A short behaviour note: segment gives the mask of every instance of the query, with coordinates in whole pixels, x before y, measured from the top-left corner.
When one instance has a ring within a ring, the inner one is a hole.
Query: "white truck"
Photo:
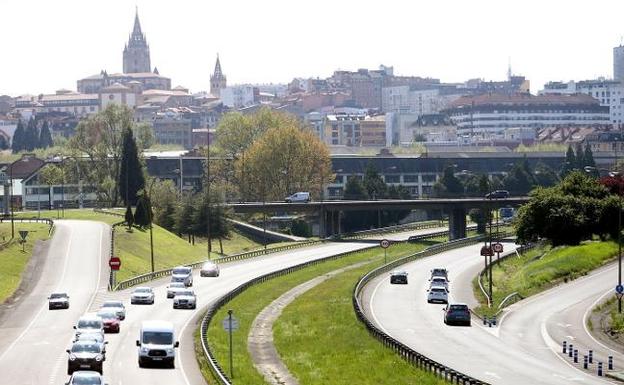
[[[139,367],[144,367],[148,364],[158,364],[166,367],[175,368],[175,348],[179,348],[179,343],[175,338],[175,331],[172,323],[165,321],[142,321],[139,338],[136,342],[138,349],[138,363]]]

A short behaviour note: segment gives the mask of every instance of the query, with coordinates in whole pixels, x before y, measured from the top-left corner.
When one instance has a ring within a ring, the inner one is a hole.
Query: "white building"
[[[65,90],[59,90],[55,94],[34,96],[30,95],[25,95],[16,99],[14,111],[19,112],[23,120],[27,120],[38,113],[53,112],[64,112],[72,114],[78,117],[84,117],[99,112],[99,96],[96,94],[83,94]]]
[[[386,87],[382,89],[382,111],[387,113],[416,114],[421,115],[438,113],[449,105],[453,101],[460,97],[460,93],[448,94],[444,94],[438,89],[418,89],[408,86],[395,86],[393,87]]]
[[[132,89],[119,83],[115,83],[107,87],[101,89],[99,95],[100,107],[103,111],[109,104],[114,103],[127,106],[133,109],[137,104],[138,95],[137,92],[141,92]]]
[[[242,108],[251,106],[257,104],[259,101],[259,92],[258,88],[250,85],[236,85],[234,86],[229,86],[221,90],[220,96],[224,105],[231,108]]]
[[[624,82],[624,46],[621,45],[617,47],[614,47],[613,52],[613,68],[614,66],[613,74],[614,80]]]

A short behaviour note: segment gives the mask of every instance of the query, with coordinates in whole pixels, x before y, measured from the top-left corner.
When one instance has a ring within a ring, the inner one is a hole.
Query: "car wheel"
[[[155,301],[153,298],[150,304],[152,305],[156,302]]]
[[[169,364],[169,368],[174,369],[175,369],[175,361],[176,360],[172,359]]]
[[[192,309],[196,309],[196,305],[194,305],[193,304]]]
[[[145,366],[144,362],[140,357],[138,360],[138,365],[141,369],[142,368]]]
[[[49,310],[53,310],[53,307],[51,306],[49,306]]]

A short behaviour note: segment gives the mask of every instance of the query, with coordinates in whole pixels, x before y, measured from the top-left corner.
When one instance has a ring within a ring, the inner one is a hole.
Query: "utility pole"
[[[211,259],[211,240],[210,207],[211,200],[210,193],[210,134],[208,128],[207,133],[207,149],[206,168],[207,180],[206,178],[207,208],[207,243],[208,259]]]

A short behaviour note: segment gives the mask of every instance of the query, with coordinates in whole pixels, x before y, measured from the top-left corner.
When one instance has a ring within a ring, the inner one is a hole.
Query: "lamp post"
[[[621,191],[621,176],[617,169],[618,165],[618,147],[619,143],[617,139],[615,142],[615,163],[616,171],[612,174],[617,176],[619,180],[618,183],[618,286],[622,286],[622,244],[621,239],[622,225],[621,221],[622,213],[622,195],[623,191]],[[622,295],[617,295],[618,303],[618,313],[621,314],[622,312]]]
[[[65,178],[64,159],[64,155],[61,154],[61,169],[62,173],[61,186],[61,208],[62,216],[64,219],[64,182]]]
[[[14,218],[13,203],[13,185],[12,168],[13,164],[11,164],[10,169],[10,192],[9,203],[11,211],[11,239],[13,239],[15,234]]]
[[[210,203],[211,199],[210,194],[210,131],[211,130],[207,129],[207,144],[206,169],[207,179],[206,177],[207,209],[207,243],[208,259],[211,260],[211,235],[210,212]]]
[[[148,204],[146,208],[149,221],[150,239],[150,248],[151,270],[152,275],[155,271],[154,260],[153,234],[153,215],[151,201],[151,196],[152,188],[156,179],[157,178],[153,178],[150,183],[147,197],[149,205]]]

